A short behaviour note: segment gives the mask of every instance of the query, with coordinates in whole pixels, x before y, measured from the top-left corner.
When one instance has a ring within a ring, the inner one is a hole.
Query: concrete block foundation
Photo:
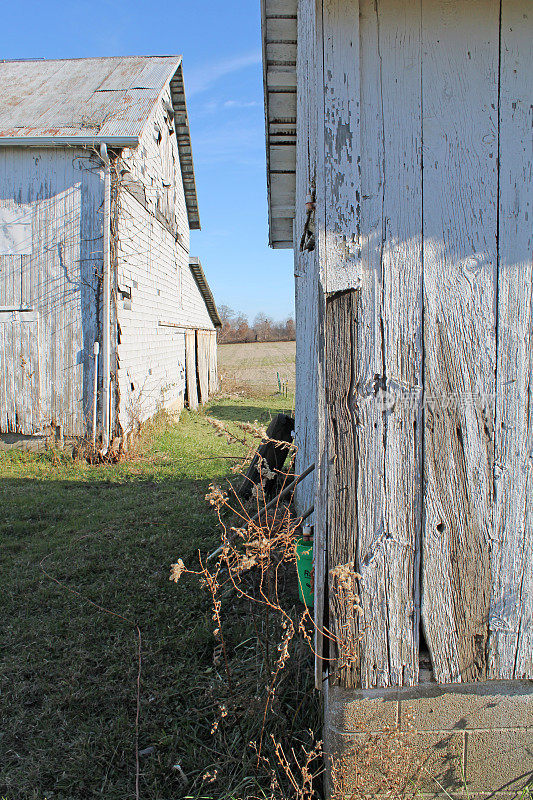
[[[526,787],[531,784],[533,797],[533,681],[493,681],[484,683],[443,685],[427,682],[414,687],[399,689],[346,690],[336,686],[326,688],[325,709],[325,747],[329,764],[329,797],[333,800],[355,800],[377,797],[399,798],[408,797],[472,800],[507,800],[520,797]]]

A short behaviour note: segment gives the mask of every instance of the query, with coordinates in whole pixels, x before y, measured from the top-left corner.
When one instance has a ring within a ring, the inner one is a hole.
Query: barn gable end
[[[2,89],[0,100],[0,248],[0,432],[30,435],[59,430],[61,435],[87,437],[94,435],[94,364],[98,364],[96,434],[106,448],[113,437],[120,437],[159,408],[180,408],[185,398],[185,329],[209,331],[208,348],[213,388],[216,384],[216,308],[212,296],[202,293],[189,266],[189,230],[200,227],[180,56],[86,59],[45,62],[3,62],[0,66]]]

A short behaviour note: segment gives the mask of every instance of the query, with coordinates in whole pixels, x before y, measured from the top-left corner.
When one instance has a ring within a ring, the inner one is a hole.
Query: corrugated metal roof
[[[190,256],[189,261],[189,266],[205,303],[212,322],[215,327],[221,327],[222,325],[211,290],[208,284],[199,258]]]
[[[28,146],[72,144],[104,141],[116,146],[134,146],[154,104],[166,85],[170,81],[176,121],[176,130],[180,154],[190,227],[200,228],[188,121],[181,67],[181,55],[87,58],[81,59],[0,61],[0,145],[23,145],[27,142]]]
[[[118,57],[41,61],[0,61],[0,137],[47,136],[86,136],[93,133],[99,137],[110,135],[138,136],[150,109],[167,82],[175,73],[181,62],[181,56],[160,57]]]

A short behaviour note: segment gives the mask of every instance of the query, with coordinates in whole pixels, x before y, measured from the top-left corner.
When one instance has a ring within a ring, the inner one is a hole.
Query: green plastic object
[[[300,600],[308,607],[313,607],[314,603],[313,570],[313,543],[299,538],[296,543],[296,560]]]

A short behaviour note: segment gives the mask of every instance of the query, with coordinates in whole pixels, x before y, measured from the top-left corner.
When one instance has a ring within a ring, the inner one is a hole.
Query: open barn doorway
[[[217,330],[203,330],[199,329],[186,331],[185,338],[186,384],[186,396],[187,404],[190,409],[197,409],[199,404],[203,405],[219,388],[217,352]]]

